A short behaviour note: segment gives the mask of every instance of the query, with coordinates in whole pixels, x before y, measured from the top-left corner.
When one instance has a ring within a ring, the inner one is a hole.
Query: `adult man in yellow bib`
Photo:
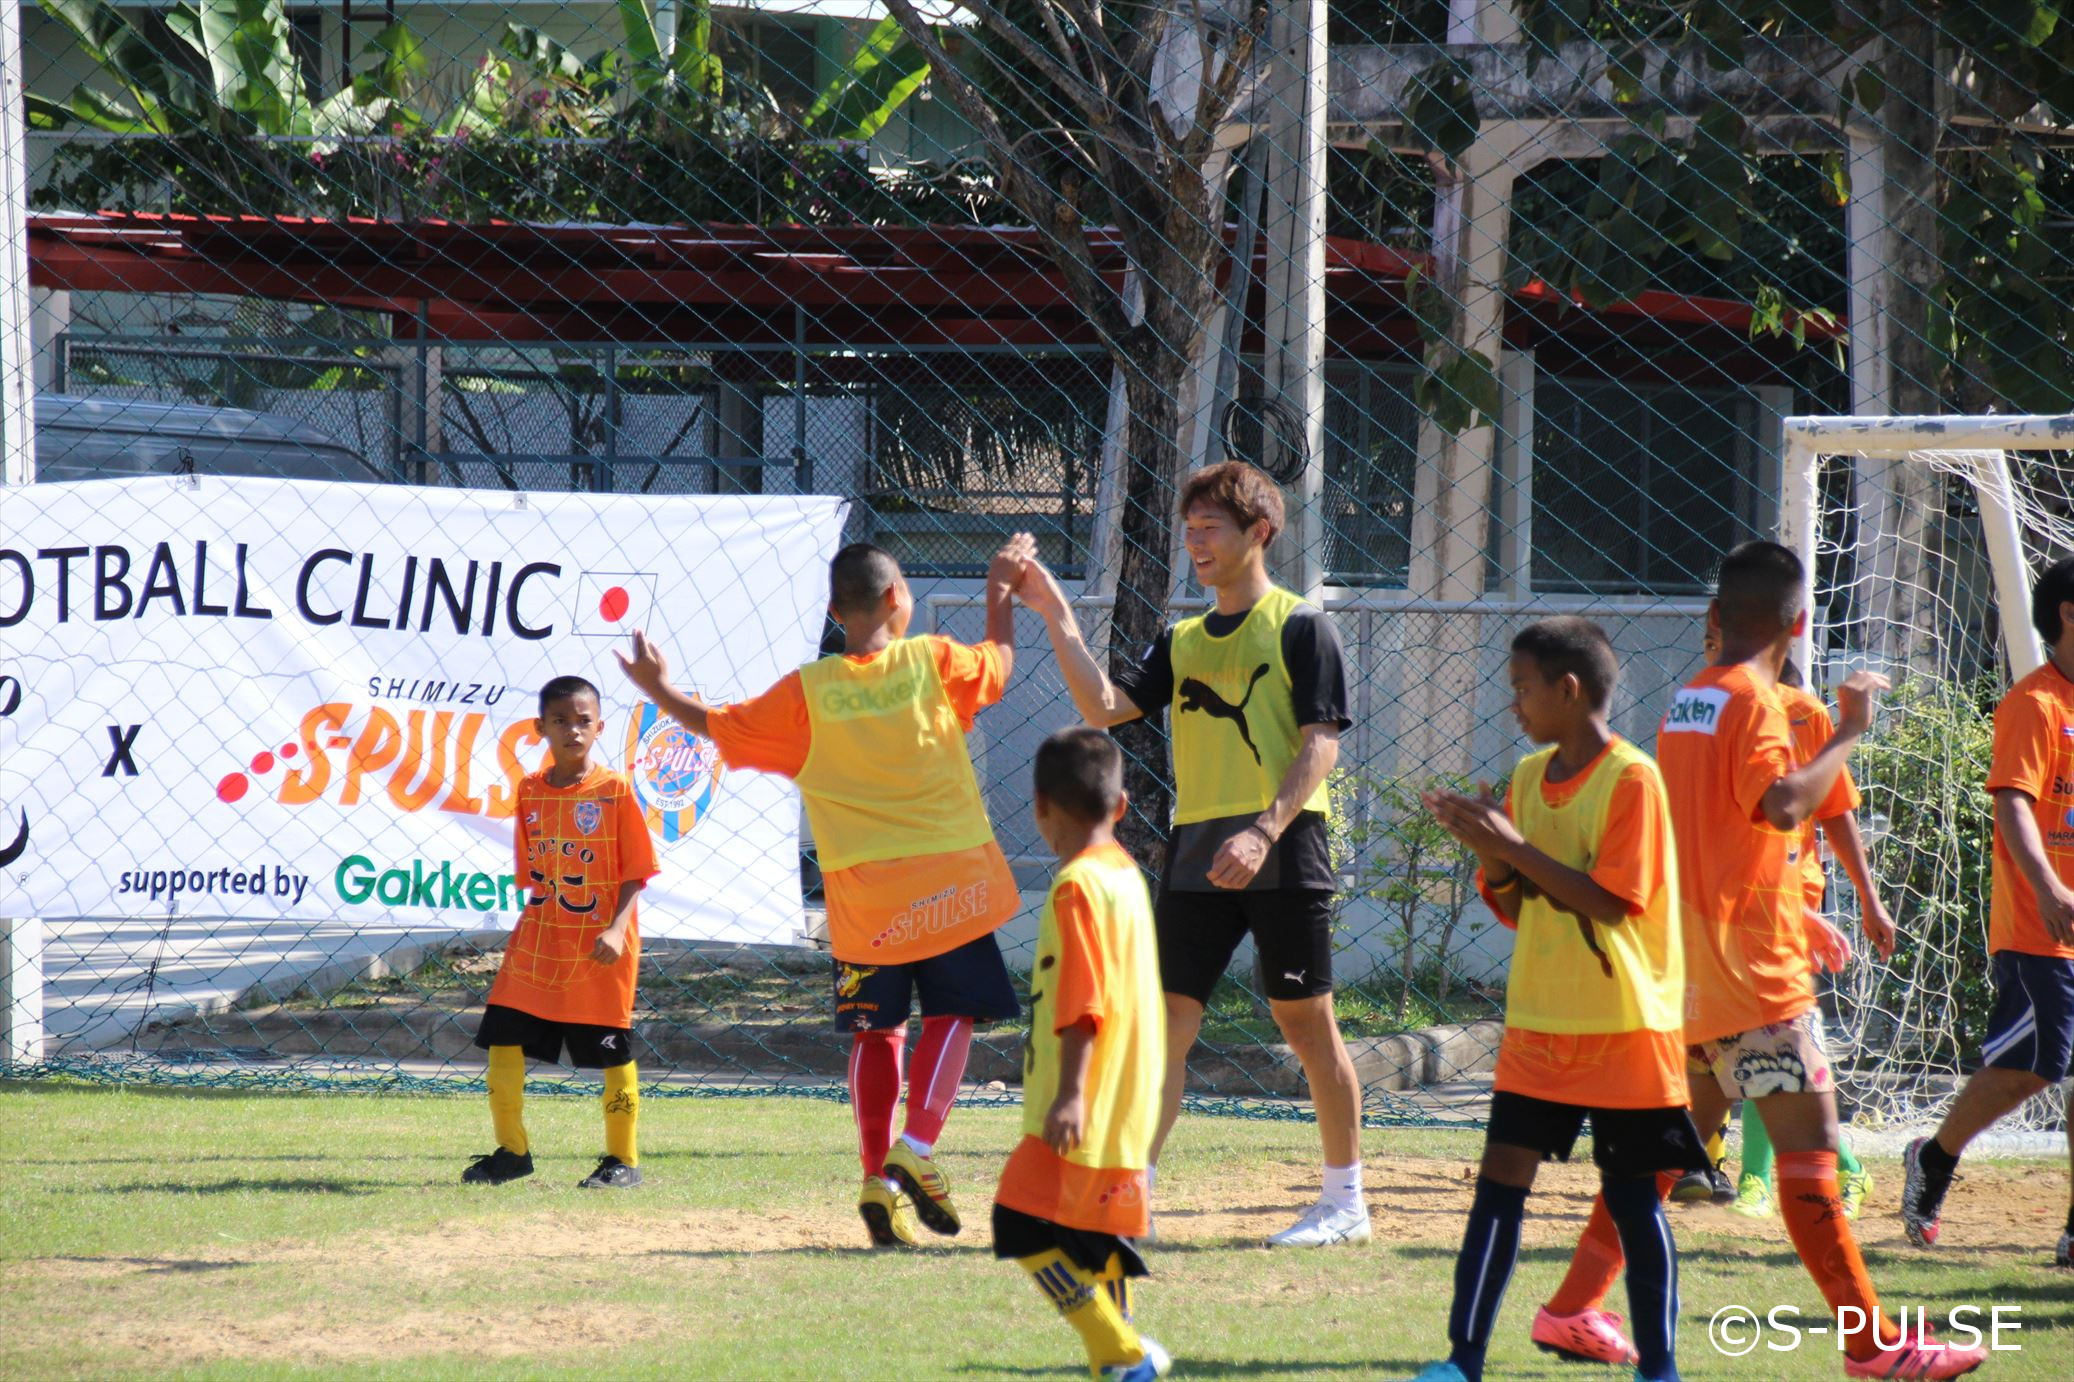
[[[1159,961],[1167,1015],[1168,1065],[1152,1168],[1181,1110],[1186,1056],[1196,1040],[1207,1001],[1242,939],[1252,935],[1274,1019],[1305,1070],[1324,1148],[1322,1196],[1289,1228],[1267,1239],[1271,1246],[1310,1247],[1369,1240],[1371,1227],[1361,1188],[1359,1082],[1338,1031],[1333,1001],[1332,903],[1336,882],[1328,851],[1326,778],[1337,760],[1339,734],[1349,725],[1346,665],[1336,629],[1321,610],[1271,582],[1265,552],[1285,524],[1279,487],[1255,467],[1233,462],[1198,471],[1184,481],[1180,501],[1184,543],[1196,581],[1214,594],[1214,610],[1169,627],[1119,685],[1106,676],[1085,644],[1062,588],[1034,557],[1027,562],[1015,595],[1045,619],[1053,648],[1078,710],[1089,724],[1102,729],[1142,717],[1169,713],[1175,793],[1172,833],[1156,903]]]

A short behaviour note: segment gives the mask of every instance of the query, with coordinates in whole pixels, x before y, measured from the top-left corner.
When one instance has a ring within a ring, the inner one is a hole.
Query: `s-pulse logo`
[[[1699,688],[1687,687],[1677,692],[1662,725],[1661,733],[1681,732],[1713,735],[1717,733],[1721,716],[1731,696],[1727,691],[1716,688]]]

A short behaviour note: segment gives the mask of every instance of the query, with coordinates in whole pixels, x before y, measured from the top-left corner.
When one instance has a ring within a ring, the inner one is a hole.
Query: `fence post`
[[[35,478],[34,356],[27,231],[27,157],[20,10],[15,4],[0,4],[0,484],[30,484]],[[39,918],[0,918],[0,1063],[37,1064],[43,1056],[43,925]],[[14,836],[8,851],[10,864],[29,840],[30,822],[25,813],[9,812],[0,802],[0,832]],[[4,830],[5,816],[16,815],[20,835]]]

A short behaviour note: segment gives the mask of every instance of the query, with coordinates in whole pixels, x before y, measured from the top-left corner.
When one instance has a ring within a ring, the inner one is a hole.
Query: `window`
[[[1535,388],[1532,475],[1532,584],[1535,591],[1673,595],[1705,592],[1716,560],[1729,546],[1756,536],[1762,491],[1758,480],[1757,403],[1749,391],[1554,379],[1543,373]]]

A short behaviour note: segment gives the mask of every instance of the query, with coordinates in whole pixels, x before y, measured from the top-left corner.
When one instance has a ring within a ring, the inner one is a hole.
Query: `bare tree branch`
[[[1107,94],[1095,88],[1028,36],[999,10],[982,0],[962,0],[979,17],[989,31],[1004,39],[1024,58],[1051,80],[1091,123],[1099,124],[1111,107]],[[1002,63],[988,55],[996,67],[1006,71]]]

